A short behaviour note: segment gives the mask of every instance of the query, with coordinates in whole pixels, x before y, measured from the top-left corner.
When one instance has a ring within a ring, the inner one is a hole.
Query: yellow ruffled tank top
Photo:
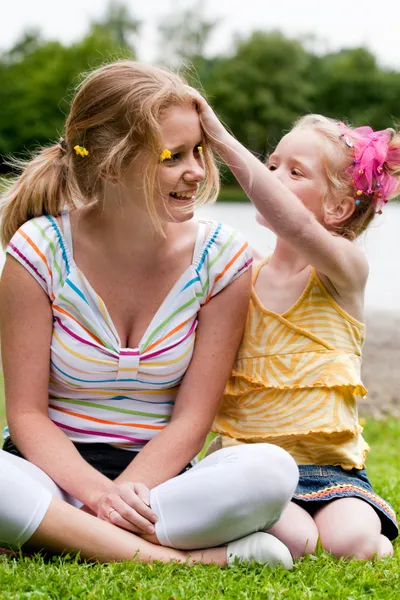
[[[291,309],[280,315],[264,308],[253,288],[244,335],[234,366],[231,377],[226,386],[219,412],[213,426],[213,431],[220,434],[223,446],[245,443],[264,442],[273,443],[287,450],[299,464],[340,465],[345,469],[363,468],[369,447],[363,439],[358,418],[356,396],[365,397],[367,392],[361,381],[361,353],[366,326],[351,316],[339,306],[317,275],[313,267],[305,290]],[[265,261],[258,266],[254,279],[263,265]]]

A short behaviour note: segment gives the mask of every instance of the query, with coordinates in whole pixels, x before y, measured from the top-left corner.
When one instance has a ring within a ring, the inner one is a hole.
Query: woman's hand
[[[103,520],[108,521],[117,526],[137,534],[153,534],[155,531],[154,525],[157,520],[157,516],[152,511],[150,507],[150,491],[144,483],[137,483],[125,482],[120,484],[116,484],[112,489],[102,495],[99,500],[97,506],[97,516]]]

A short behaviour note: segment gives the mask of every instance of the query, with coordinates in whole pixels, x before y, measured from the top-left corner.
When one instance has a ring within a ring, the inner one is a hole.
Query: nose
[[[285,173],[283,168],[279,167],[278,167],[273,170],[270,171],[272,175],[278,179],[281,183],[283,183],[285,178]]]
[[[196,157],[192,157],[186,168],[185,172],[183,176],[184,180],[188,182],[199,182],[204,180],[205,176],[205,170],[204,165],[200,163]]]

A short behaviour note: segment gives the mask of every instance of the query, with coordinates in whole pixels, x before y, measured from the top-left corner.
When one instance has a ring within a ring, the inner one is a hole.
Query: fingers
[[[144,533],[153,534],[155,531],[154,524],[142,516],[136,509],[129,505],[120,497],[115,497],[113,504],[113,508],[109,511],[108,518],[112,523],[129,530],[138,533]],[[138,499],[140,503],[142,502]]]
[[[146,485],[142,483],[136,483],[134,484],[135,490],[139,498],[148,506],[150,506],[150,491]]]
[[[150,493],[147,487],[143,484],[132,484],[129,483],[120,485],[120,496],[125,503],[141,515],[143,519],[147,521],[150,525],[155,523],[157,521],[157,517],[153,512],[149,506]]]
[[[154,525],[157,521],[157,517],[150,508],[150,491],[143,483],[129,483],[127,482],[119,485],[111,492],[106,495],[98,509],[98,517],[108,521],[120,527],[136,533],[142,534],[144,533],[151,534],[155,533]]]
[[[201,94],[194,88],[190,86],[186,86],[191,95],[198,110],[203,109],[208,105],[207,102]]]
[[[119,512],[115,509],[111,509],[107,518],[102,520],[108,521],[114,525],[121,528],[136,534],[138,535],[142,535],[145,533],[150,533],[149,531],[143,530],[136,526],[131,523],[121,516]]]

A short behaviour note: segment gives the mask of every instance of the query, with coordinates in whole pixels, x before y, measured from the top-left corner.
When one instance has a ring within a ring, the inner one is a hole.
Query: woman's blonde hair
[[[351,173],[349,173],[350,168],[354,163],[354,147],[347,144],[341,130],[339,121],[316,114],[310,114],[299,119],[294,125],[293,130],[302,129],[311,129],[322,135],[326,142],[323,148],[323,163],[328,182],[330,194],[339,202],[345,199],[356,200],[356,191]],[[345,223],[336,228],[337,233],[348,239],[355,239],[366,229],[373,219],[376,213],[376,207],[373,197],[365,195],[360,203],[356,205],[353,213]],[[387,173],[396,177],[400,178],[400,135],[393,132],[392,138],[389,144],[389,151],[388,155],[392,158],[385,163],[384,168]],[[389,199],[398,196],[399,188]],[[351,127],[345,127],[351,137]]]
[[[66,209],[72,209],[80,205],[98,202],[104,185],[108,178],[115,180],[127,170],[139,155],[148,158],[143,176],[144,193],[148,209],[157,230],[162,233],[162,226],[155,206],[156,176],[162,145],[160,114],[170,106],[190,105],[193,101],[185,81],[178,75],[157,67],[139,64],[128,60],[113,63],[100,67],[88,75],[80,85],[65,123],[65,139],[36,153],[29,162],[13,162],[22,170],[21,174],[7,185],[2,195],[1,218],[1,241],[4,247],[22,224],[31,218],[47,214],[56,216]],[[203,130],[204,139],[203,152],[206,175],[196,199],[196,205],[214,201],[219,193],[219,175],[212,152],[212,142]],[[89,154],[84,157],[77,155],[73,148],[78,145],[87,149]]]

